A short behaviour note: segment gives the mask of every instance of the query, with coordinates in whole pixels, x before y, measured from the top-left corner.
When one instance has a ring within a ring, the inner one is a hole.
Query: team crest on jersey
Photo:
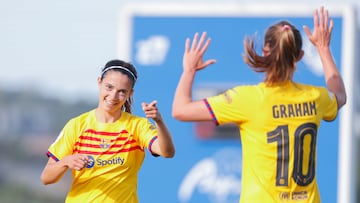
[[[110,140],[106,139],[101,139],[100,142],[100,148],[104,149],[108,149],[110,146]]]

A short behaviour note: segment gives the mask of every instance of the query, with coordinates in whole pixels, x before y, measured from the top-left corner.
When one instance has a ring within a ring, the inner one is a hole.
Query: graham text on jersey
[[[281,104],[273,105],[272,108],[272,112],[273,118],[287,118],[300,117],[316,115],[316,105],[315,101],[311,101],[309,102],[285,104]]]

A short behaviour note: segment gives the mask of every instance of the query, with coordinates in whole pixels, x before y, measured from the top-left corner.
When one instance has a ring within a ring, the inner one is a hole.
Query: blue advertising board
[[[154,158],[148,153],[139,175],[139,198],[142,203],[164,202],[199,203],[205,202],[218,203],[237,203],[241,194],[241,143],[238,130],[230,126],[219,129],[208,123],[187,123],[174,120],[171,116],[172,101],[176,86],[182,71],[182,58],[186,38],[192,38],[195,32],[207,32],[212,41],[204,59],[216,58],[217,63],[198,73],[194,86],[194,95],[197,99],[216,94],[234,85],[259,83],[264,76],[253,72],[242,60],[244,36],[255,36],[258,40],[258,47],[261,48],[263,35],[267,27],[281,20],[288,20],[302,32],[305,55],[302,61],[298,63],[294,80],[303,83],[325,86],[324,78],[320,60],[315,49],[308,40],[302,28],[303,24],[313,28],[313,12],[316,6],[274,4],[262,5],[179,3],[133,3],[125,5],[120,11],[118,31],[118,57],[130,61],[138,68],[139,79],[135,87],[135,114],[143,115],[139,103],[157,100],[164,119],[173,135],[177,153],[173,159]],[[342,110],[334,122],[322,122],[319,131],[317,143],[317,178],[322,202],[353,202],[351,183],[347,182],[353,167],[342,157],[349,155],[351,148],[347,145],[352,140],[343,140],[344,134],[352,134],[346,125],[351,113],[351,106]],[[354,30],[348,29],[354,22],[348,20],[354,12],[351,8],[344,6],[328,6],[335,25],[332,36],[331,49],[337,64],[345,79],[351,75],[352,64],[344,61],[355,61],[351,54],[344,52],[351,52],[353,35]],[[350,50],[344,50],[344,42]],[[351,97],[352,87],[349,83],[350,92]],[[343,191],[337,187],[342,184]]]

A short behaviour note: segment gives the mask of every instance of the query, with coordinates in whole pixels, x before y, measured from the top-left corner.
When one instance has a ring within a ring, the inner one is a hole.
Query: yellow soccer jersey
[[[109,203],[107,202],[128,203],[138,203],[137,190],[137,175],[145,156],[144,149],[148,147],[151,151],[151,144],[157,137],[155,127],[146,118],[142,118],[123,112],[120,119],[113,123],[103,123],[97,122],[94,109],[77,117],[72,119],[67,123],[54,143],[49,147],[48,156],[56,160],[60,160],[68,155],[75,154],[85,154],[93,161],[80,171],[72,170],[73,183],[65,202],[90,202]]]
[[[317,203],[321,201],[316,180],[315,170],[316,162],[316,147],[317,133],[321,120],[331,121],[337,117],[337,104],[336,97],[324,88],[291,82],[287,82],[285,86],[266,87],[264,83],[251,86],[238,86],[219,95],[208,98],[204,100],[216,124],[234,123],[239,126],[243,152],[242,173],[242,184],[240,202],[249,203],[273,203],[282,202],[301,203],[306,202]]]

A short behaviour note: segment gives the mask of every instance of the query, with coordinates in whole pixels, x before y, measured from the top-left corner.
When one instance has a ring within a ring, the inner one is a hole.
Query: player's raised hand
[[[204,68],[211,64],[215,63],[216,61],[215,59],[205,60],[204,62],[203,57],[205,53],[206,52],[211,40],[210,38],[206,38],[207,33],[203,32],[199,40],[199,33],[195,33],[195,34],[190,47],[190,40],[191,39],[187,38],[185,44],[185,49],[183,59],[183,65],[184,71],[190,71],[195,72]]]
[[[327,9],[324,9],[324,7],[320,7],[319,11],[317,8],[314,12],[314,16],[313,18],[314,22],[314,26],[312,34],[310,30],[307,26],[303,27],[306,34],[309,39],[316,48],[319,48],[328,47],[330,43],[331,39],[331,35],[333,28],[334,24],[332,19],[329,18],[329,13]]]

